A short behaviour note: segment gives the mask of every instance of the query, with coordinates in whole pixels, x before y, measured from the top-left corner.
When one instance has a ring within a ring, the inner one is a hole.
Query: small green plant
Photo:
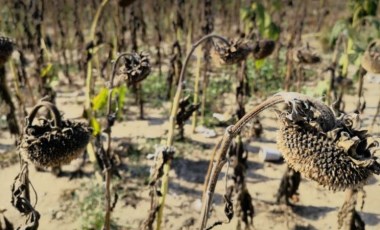
[[[286,73],[284,68],[280,69],[280,74],[278,75],[275,74],[274,64],[274,60],[268,59],[258,60],[248,59],[247,62],[248,81],[253,85],[254,83],[253,92],[256,92],[259,88],[261,92],[268,94],[272,94],[281,90],[282,86],[282,76]]]
[[[88,191],[83,199],[82,199],[77,196],[76,197],[79,208],[80,213],[77,214],[80,216],[81,222],[81,228],[86,230],[97,229],[101,229],[104,225],[104,209],[103,211],[104,203],[103,199],[104,197],[104,189],[101,185],[90,183],[92,184],[80,186],[87,191]],[[116,223],[111,220],[110,229],[118,229]]]
[[[164,100],[165,100],[166,94],[166,90],[167,86],[165,81],[163,79],[164,76],[158,72],[156,72],[151,74],[151,77],[147,78],[144,82],[144,87],[142,87],[143,93],[143,95],[149,95],[149,100],[145,101],[150,104],[153,108],[157,108],[161,107]]]
[[[87,190],[89,191],[88,196],[87,196],[81,201],[79,201],[79,205],[81,214],[81,227],[84,229],[99,229],[103,227],[104,221],[102,206],[103,202],[102,203],[103,194],[102,190],[100,186],[93,185]]]

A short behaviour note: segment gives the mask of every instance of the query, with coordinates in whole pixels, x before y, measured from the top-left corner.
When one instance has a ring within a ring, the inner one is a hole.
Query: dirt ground
[[[299,202],[292,208],[274,205],[275,195],[280,183],[280,179],[286,167],[285,163],[280,164],[263,162],[258,157],[259,147],[276,148],[275,138],[277,129],[275,118],[271,112],[267,111],[260,116],[265,132],[259,140],[246,141],[249,154],[249,168],[247,174],[248,188],[252,196],[255,209],[255,216],[253,221],[254,229],[260,230],[273,229],[337,229],[337,214],[345,196],[344,192],[331,192],[306,179],[301,180]],[[186,124],[185,134],[188,139],[185,143],[177,144],[178,150],[170,175],[170,186],[165,211],[165,218],[162,229],[197,229],[201,204],[201,193],[204,179],[213,145],[224,132],[222,128],[216,128],[217,138],[207,138],[199,134],[191,134],[190,124]],[[40,229],[64,230],[69,229],[84,229],[83,224],[86,220],[86,212],[92,211],[91,206],[100,202],[99,197],[89,201],[90,208],[84,206],[86,197],[96,196],[96,180],[93,175],[94,170],[90,162],[86,164],[84,177],[70,180],[69,173],[77,167],[81,160],[75,160],[71,165],[62,167],[65,173],[62,177],[57,177],[48,172],[37,172],[33,165],[29,165],[31,181],[38,195],[38,201],[36,208],[41,214]],[[149,188],[144,183],[149,173],[149,167],[152,162],[144,155],[138,160],[127,159],[123,163],[121,174],[126,179],[113,181],[119,191],[119,199],[111,217],[118,225],[120,229],[138,229],[140,224],[148,216],[149,202]],[[166,139],[167,117],[164,115],[169,105],[165,104],[161,109],[146,109],[146,120],[137,120],[137,107],[128,108],[127,121],[117,123],[113,130],[115,148],[119,143],[132,142],[147,152],[147,147]],[[10,187],[19,170],[18,158],[13,145],[14,141],[6,130],[0,132],[0,154],[2,163],[0,173],[0,210],[6,209],[5,215],[16,227],[25,220],[11,205],[11,196]],[[366,224],[366,229],[380,229],[379,184],[378,177],[373,177],[365,188],[366,194],[364,207],[360,214]],[[380,95],[380,76],[367,75],[365,79],[365,95],[367,107],[362,117],[364,128],[371,123]],[[81,116],[84,97],[82,93],[74,93],[67,90],[58,91],[58,106],[65,118],[76,119]],[[225,168],[219,180],[215,195],[213,209],[209,224],[219,220],[225,220],[223,209],[224,180]],[[352,111],[356,104],[355,96],[347,96],[345,100],[347,111]],[[238,218],[234,218],[230,224],[216,227],[214,229],[235,229]],[[379,137],[380,131],[380,117],[371,132]],[[357,209],[360,209],[361,197],[360,195]]]

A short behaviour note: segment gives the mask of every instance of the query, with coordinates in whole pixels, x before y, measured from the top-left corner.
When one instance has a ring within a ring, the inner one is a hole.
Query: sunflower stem
[[[192,103],[197,104],[199,100],[199,83],[201,68],[201,52],[198,52],[197,56],[196,71],[196,76],[194,84],[194,99],[193,97],[194,102]],[[198,112],[196,111],[194,111],[192,117],[192,131],[194,134],[197,124]]]
[[[86,71],[85,92],[85,110],[84,108],[85,113],[84,113],[87,119],[90,123],[93,117],[92,112],[91,102],[92,92],[93,79],[92,74],[92,58],[89,58],[86,63],[87,67]],[[92,22],[89,37],[89,42],[93,42],[95,38],[95,32],[97,25],[99,19],[104,8],[108,2],[110,0],[103,0],[97,9],[97,10]],[[89,158],[92,159],[96,159],[95,152],[93,151],[88,151]],[[93,56],[94,52],[92,48],[87,52]],[[88,146],[87,149],[90,150],[94,150],[93,146]],[[100,179],[100,177],[97,173],[96,177]],[[88,145],[92,145],[91,141]],[[94,160],[92,163],[96,164],[95,163]]]
[[[219,145],[215,148],[211,158],[208,173],[205,180],[204,188],[206,188],[203,194],[202,202],[201,217],[201,225],[200,229],[202,230],[206,228],[209,211],[212,202],[213,196],[218,179],[219,174],[223,167],[226,162],[226,155],[232,140],[241,130],[246,124],[254,118],[261,112],[270,107],[285,101],[284,97],[280,95],[276,95],[269,98],[257,106],[251,111],[245,115],[234,125],[228,127],[224,135],[221,140]],[[214,162],[214,158],[216,155],[216,162]]]
[[[109,84],[109,88],[107,102],[107,126],[104,132],[105,132],[108,137],[107,140],[107,148],[106,152],[105,161],[109,162],[111,159],[111,150],[112,152],[111,143],[111,137],[113,122],[115,122],[110,119],[116,119],[113,118],[112,103],[112,94],[114,87],[114,81],[118,64],[122,57],[131,55],[133,54],[127,53],[123,53],[118,56],[113,65],[111,78]],[[108,230],[110,229],[111,215],[112,210],[111,203],[111,191],[110,186],[111,188],[112,170],[112,166],[107,163],[104,170],[105,176],[105,207],[106,211],[104,219],[104,229]]]
[[[192,55],[195,50],[201,43],[210,39],[214,38],[218,39],[227,44],[228,44],[228,40],[223,37],[218,35],[210,34],[203,37],[194,44],[192,45],[191,49],[187,55],[183,66],[181,70],[180,76],[175,95],[173,99],[169,121],[169,131],[166,145],[169,147],[173,145],[176,115],[178,111],[179,104],[182,93],[182,89],[184,81],[184,77],[187,66]],[[169,179],[169,174],[168,176],[170,170],[171,160],[169,160],[164,164],[163,172],[161,190],[162,195],[159,200],[159,209],[157,217],[156,225],[156,229],[159,230],[161,229],[161,225],[165,203],[166,197],[168,191]]]

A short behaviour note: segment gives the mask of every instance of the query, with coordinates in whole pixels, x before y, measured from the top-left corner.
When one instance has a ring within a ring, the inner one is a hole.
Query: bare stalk
[[[20,107],[22,110],[23,114],[26,114],[26,110],[24,97],[20,91],[20,85],[18,80],[16,76],[17,76],[14,63],[13,64],[13,60],[10,60],[9,65],[10,68],[12,73],[14,83],[15,93],[17,97],[17,99],[20,105]]]
[[[325,16],[327,15],[326,4],[326,0],[320,0],[320,7],[317,14],[317,28],[316,32],[319,32],[320,31],[323,24],[325,18],[326,18]]]
[[[294,50],[293,49],[295,44],[299,43],[301,40],[301,35],[303,27],[303,21],[306,15],[306,11],[301,15],[302,10],[302,6],[303,5],[299,4],[296,10],[296,15],[294,24],[290,24],[287,29],[291,31],[291,34],[287,44],[286,63],[287,67],[286,68],[286,73],[285,77],[284,86],[285,91],[289,91],[291,86],[291,81],[290,83],[293,73],[294,67],[293,54]],[[306,2],[305,4],[304,8],[306,6]]]
[[[290,81],[292,76],[293,68],[293,62],[292,58],[293,52],[293,45],[290,41],[287,48],[286,59],[286,71],[284,83],[284,87],[285,91],[289,91],[290,89]]]
[[[363,88],[364,80],[364,76],[366,75],[367,71],[362,67],[360,67],[358,71],[359,77],[358,96],[357,94],[358,98],[357,106],[356,110],[360,113],[362,113],[365,107],[365,101],[361,102],[361,98],[364,98]]]
[[[332,101],[336,100],[336,93],[334,81],[335,77],[335,73],[338,59],[339,54],[340,54],[339,50],[339,46],[342,44],[343,40],[343,36],[341,35],[340,35],[337,40],[334,49],[334,51],[331,63],[333,63],[326,69],[329,70],[331,72],[329,86],[327,93],[327,101],[329,105],[330,103],[331,105]],[[330,95],[334,92],[334,96]]]
[[[304,77],[304,68],[302,63],[298,63],[296,67],[297,82],[296,89],[297,92],[301,92],[301,89]]]
[[[202,89],[201,110],[201,122],[203,126],[205,123],[206,101],[207,99],[207,90],[209,82],[209,77],[208,73],[210,66],[210,53],[211,45],[210,43],[206,43],[203,48],[204,52],[204,57],[205,65],[203,73]],[[203,3],[203,21],[205,21],[201,23],[205,25],[203,26],[202,27],[202,32],[206,35],[212,33],[214,28],[213,2],[214,1],[208,0],[204,0]]]
[[[104,132],[107,134],[107,147],[105,159],[108,161],[111,157],[111,131],[113,124],[115,120],[115,115],[112,110],[112,94],[114,87],[114,80],[116,72],[116,68],[119,62],[122,57],[131,55],[133,54],[127,53],[123,53],[118,56],[113,65],[112,69],[112,73],[110,81],[107,102],[107,127]],[[106,230],[110,230],[110,223],[112,207],[111,206],[111,193],[110,189],[112,174],[111,165],[105,165],[108,166],[104,169],[105,177],[105,207],[106,211],[105,215],[104,228]]]
[[[160,19],[159,21],[160,15],[160,4],[154,4],[153,9],[155,16],[158,20],[155,20],[155,24],[154,27],[156,34],[157,38],[156,45],[156,49],[157,59],[156,64],[158,64],[159,70],[159,75],[161,78],[162,72],[162,63],[161,58],[162,60],[161,48],[162,36],[160,24]]]
[[[228,40],[223,37],[218,35],[210,34],[203,37],[194,44],[192,45],[191,49],[185,59],[183,67],[182,67],[177,88],[176,93],[174,97],[171,109],[171,112],[169,120],[169,131],[166,145],[169,147],[173,145],[176,115],[178,111],[179,103],[182,94],[182,90],[184,79],[185,72],[190,59],[192,55],[195,50],[201,43],[210,39],[214,38],[218,39],[227,44],[228,44]],[[168,174],[170,170],[171,160],[168,160],[164,166],[163,171],[161,190],[162,195],[159,201],[159,209],[157,217],[156,228],[157,230],[161,230],[161,224],[163,215],[163,211],[167,194],[169,181],[169,176]]]
[[[338,213],[338,228],[341,229],[347,230],[358,229],[365,229],[365,223],[361,218],[361,217],[356,210],[357,200],[358,196],[358,192],[360,191],[364,192],[364,190],[352,189],[353,188],[346,190],[346,195],[345,200],[343,204]],[[364,200],[361,202],[363,202],[361,208],[363,208],[364,202]],[[365,195],[364,193],[363,198],[364,199]]]
[[[377,106],[376,112],[374,116],[371,124],[371,128],[373,128],[374,124],[376,123],[376,119],[380,112],[380,99]]]
[[[91,95],[92,75],[92,61],[90,58],[87,63],[86,85],[86,100],[85,107],[87,114],[87,116],[91,117]],[[97,25],[98,21],[103,10],[103,9],[108,2],[110,0],[103,0],[101,4],[98,8],[91,25],[90,35],[89,38],[90,42],[95,40],[95,32]]]
[[[207,97],[207,90],[209,83],[209,77],[207,74],[207,73],[210,68],[210,62],[207,57],[203,73],[202,90],[201,107],[201,124],[204,125],[205,123],[206,103]],[[205,54],[204,56],[206,56]]]
[[[199,97],[199,82],[201,70],[201,53],[199,52],[197,56],[196,69],[196,76],[194,84],[194,94],[193,103],[196,104],[198,103]],[[192,131],[194,134],[196,128],[198,115],[197,111],[195,111],[192,116]]]
[[[17,121],[16,108],[16,107],[13,102],[12,99],[9,88],[8,89],[6,78],[6,73],[5,66],[0,64],[0,98],[7,104],[9,108],[9,112],[7,114],[7,121],[9,130],[11,134],[16,136],[20,135],[20,129]],[[17,95],[17,90],[16,93]]]
[[[68,49],[67,44],[67,38],[66,40],[67,34],[67,28],[64,28],[62,21],[65,21],[65,18],[62,18],[62,10],[65,6],[63,1],[63,5],[59,5],[59,1],[57,5],[56,4],[57,10],[57,16],[56,20],[58,27],[60,36],[60,46],[61,52],[63,59],[64,63],[62,64],[63,66],[63,71],[69,82],[69,85],[72,85],[73,81],[69,73],[69,66],[67,54]]]

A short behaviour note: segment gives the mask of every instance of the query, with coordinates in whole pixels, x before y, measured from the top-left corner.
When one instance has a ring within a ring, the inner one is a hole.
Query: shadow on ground
[[[306,219],[317,220],[320,218],[321,218],[326,215],[327,215],[328,212],[335,211],[336,209],[337,208],[327,207],[321,207],[310,205],[304,206],[298,205],[292,206],[292,208],[294,213]]]
[[[363,220],[366,224],[367,225],[375,226],[376,225],[380,223],[380,214],[371,213],[365,212],[359,212],[359,213]]]

